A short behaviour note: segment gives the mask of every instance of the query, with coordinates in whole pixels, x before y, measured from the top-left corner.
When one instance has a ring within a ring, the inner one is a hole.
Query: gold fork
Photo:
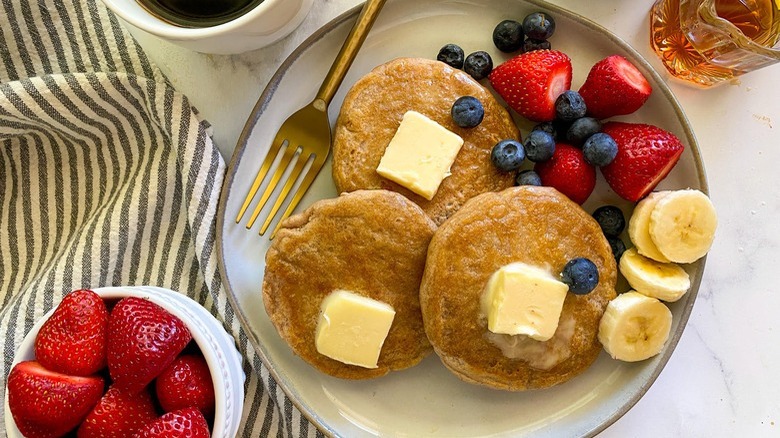
[[[295,163],[258,234],[264,234],[308,162],[313,157],[312,163],[270,237],[273,238],[282,221],[289,216],[300,201],[321,169],[330,151],[331,145],[331,132],[327,109],[382,7],[386,0],[367,0],[355,24],[349,34],[314,99],[310,104],[297,111],[286,120],[279,129],[237,216],[235,223],[239,223],[262,183],[283,146],[286,145],[281,159],[245,228],[250,229],[280,181],[285,171],[297,156]]]

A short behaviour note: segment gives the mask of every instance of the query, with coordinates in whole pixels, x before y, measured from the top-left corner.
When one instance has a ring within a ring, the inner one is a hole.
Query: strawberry
[[[138,432],[136,437],[141,438],[163,437],[168,438],[208,438],[210,435],[209,427],[205,419],[201,413],[197,408],[187,408],[171,412],[165,414],[152,423],[147,425]]]
[[[679,159],[684,149],[683,145],[675,135],[652,125],[617,122],[608,122],[602,126],[602,131],[608,134],[614,139],[618,146],[617,157],[608,165],[600,169],[610,187],[622,198],[635,202],[641,199],[654,189],[657,185],[671,170]]]
[[[582,150],[565,143],[557,143],[552,158],[546,161],[537,163],[534,169],[540,177],[542,185],[553,187],[578,204],[583,204],[594,190],[596,179],[595,167],[585,161]]]
[[[190,332],[181,320],[150,300],[134,297],[128,297],[119,301],[112,310],[109,320],[107,356],[109,372],[116,388],[132,393],[137,392],[146,386],[168,366],[192,339]]]
[[[29,438],[62,436],[79,424],[101,397],[104,389],[104,379],[98,376],[71,376],[47,370],[38,361],[27,361],[16,364],[9,374],[7,384],[8,404],[12,415],[19,429],[25,437]]]
[[[167,412],[189,407],[197,407],[207,419],[214,415],[215,402],[214,387],[208,366],[202,355],[181,355],[174,362],[159,375],[156,381],[156,394],[161,406]]]
[[[96,293],[90,290],[77,290],[67,294],[51,316],[42,326],[34,344],[36,358],[45,368],[62,373],[79,376],[90,376],[106,366],[106,341],[108,314],[105,303]]]
[[[112,386],[98,402],[82,423],[78,430],[78,438],[100,438],[104,437],[121,438],[125,437],[130,438],[140,429],[156,420],[157,416],[151,395],[147,389],[134,394],[124,392]]]
[[[572,65],[569,57],[561,52],[553,50],[537,50],[521,54],[508,60],[493,70],[489,76],[489,80],[494,89],[507,103],[513,109],[526,118],[535,121],[552,121],[555,117],[555,102],[559,95],[570,88],[572,77]]]
[[[595,118],[602,119],[618,115],[623,115],[632,113],[641,107],[652,93],[652,87],[638,69],[626,59],[618,55],[612,55],[598,62],[592,67],[586,80],[579,91],[586,103],[588,114]]]

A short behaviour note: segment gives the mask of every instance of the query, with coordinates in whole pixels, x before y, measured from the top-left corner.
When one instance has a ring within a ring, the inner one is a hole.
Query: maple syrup
[[[705,86],[710,86],[764,66],[780,61],[780,48],[777,43],[780,38],[780,0],[658,0],[652,8],[650,22],[652,47],[673,76]],[[729,26],[726,21],[734,25],[741,32],[728,32]]]

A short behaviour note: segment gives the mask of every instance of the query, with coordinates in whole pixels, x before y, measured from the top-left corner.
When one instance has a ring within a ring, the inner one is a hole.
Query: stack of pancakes
[[[551,187],[513,187],[513,174],[498,171],[489,160],[492,147],[500,140],[520,137],[508,113],[485,88],[464,73],[435,60],[401,58],[378,67],[358,81],[346,96],[336,127],[333,149],[333,176],[341,197],[317,202],[301,214],[288,218],[282,225],[267,254],[263,290],[265,306],[270,319],[297,355],[326,374],[349,379],[373,378],[417,364],[433,348],[447,368],[463,380],[513,391],[551,386],[569,380],[592,364],[601,349],[597,339],[598,323],[608,302],[615,296],[616,268],[611,249],[594,219],[574,203]],[[597,288],[588,295],[567,294],[556,335],[545,343],[520,336],[498,335],[488,332],[486,316],[480,311],[480,298],[491,274],[508,263],[523,262],[547,269],[556,276],[569,260],[583,256],[595,262],[601,276]],[[463,138],[464,145],[431,202],[376,174],[376,168],[405,111],[418,111]],[[375,369],[344,364],[316,352],[314,338],[322,300],[335,289],[345,289],[390,304],[397,312]],[[459,128],[451,121],[450,108],[457,98],[467,95],[479,98],[485,109],[484,121],[474,129]]]

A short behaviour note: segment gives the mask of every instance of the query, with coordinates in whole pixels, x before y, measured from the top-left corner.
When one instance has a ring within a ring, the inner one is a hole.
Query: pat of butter
[[[463,139],[422,114],[414,111],[409,111],[404,114],[401,122],[394,136],[388,145],[380,161],[377,171],[380,175],[405,187],[428,200],[433,198],[444,178],[450,175],[450,169],[463,143]]]
[[[377,368],[378,359],[384,342],[388,334],[395,315],[394,309],[388,304],[344,290],[336,290],[326,297],[321,304],[321,310],[315,334],[315,344],[318,352],[326,356],[344,363],[369,368]]]
[[[488,283],[484,303],[488,317],[488,328],[491,332],[512,335],[526,335],[538,341],[547,341],[555,334],[566,295],[568,291],[568,285],[555,279],[551,274],[540,268],[517,262],[502,267],[492,275]]]

